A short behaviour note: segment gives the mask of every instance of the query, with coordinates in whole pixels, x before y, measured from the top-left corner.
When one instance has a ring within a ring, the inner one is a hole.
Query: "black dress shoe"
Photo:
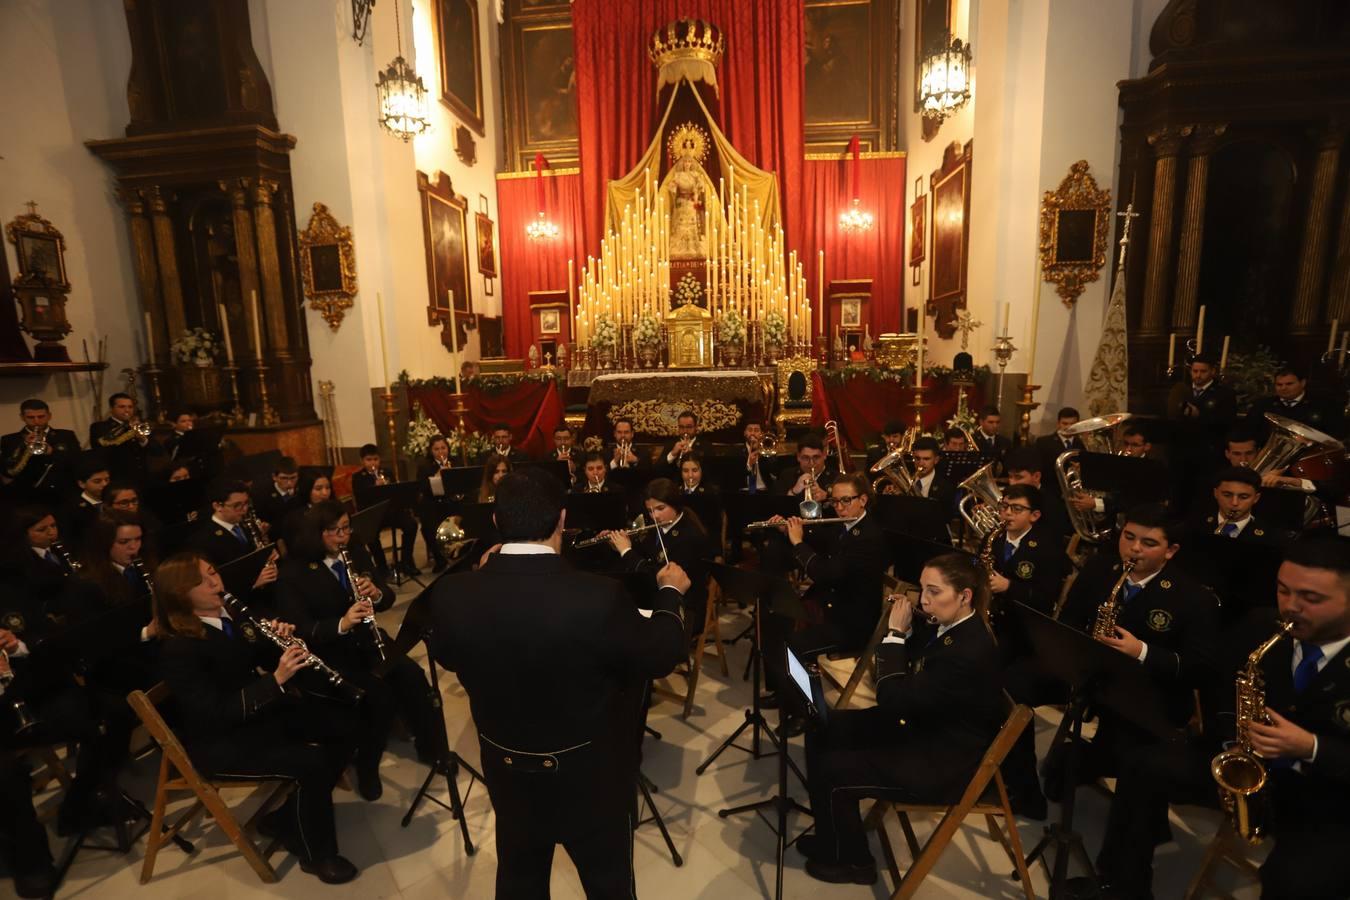
[[[17,896],[21,898],[45,898],[51,896],[56,880],[56,869],[49,863],[43,868],[22,874],[14,874],[14,886]]]
[[[361,797],[367,801],[374,802],[380,799],[382,795],[382,782],[380,777],[378,763],[371,765],[357,765],[357,772],[358,791]]]
[[[769,691],[759,696],[759,705],[761,709],[775,709],[779,708],[779,698],[776,691]]]
[[[355,879],[359,873],[357,867],[347,859],[339,855],[335,855],[326,859],[309,862],[301,861],[300,866],[301,870],[309,874],[314,874],[323,882],[327,884],[341,884],[349,882]]]
[[[400,564],[399,569],[406,575],[414,577],[421,575],[421,571],[412,561],[408,561]]]
[[[826,861],[817,859],[808,859],[805,865],[806,873],[817,880],[830,883],[871,885],[877,881],[877,870],[874,863],[856,864]]]

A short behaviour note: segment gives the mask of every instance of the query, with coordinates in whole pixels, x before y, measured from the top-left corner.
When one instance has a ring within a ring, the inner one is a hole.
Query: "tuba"
[[[1331,436],[1291,419],[1268,412],[1264,416],[1271,426],[1271,432],[1266,443],[1251,463],[1251,468],[1259,475],[1281,472],[1303,455],[1306,450],[1328,451],[1343,449],[1343,444]]]
[[[983,540],[1003,523],[997,511],[1002,499],[1002,491],[995,479],[993,472],[994,462],[989,462],[960,483],[959,487],[965,490],[958,504],[959,513],[977,537]]]
[[[1084,491],[1081,476],[1070,464],[1077,458],[1081,451],[1072,449],[1058,455],[1054,464],[1062,496],[1066,503],[1068,516],[1076,534],[1085,541],[1098,543],[1106,539],[1111,531],[1111,525],[1101,513],[1080,511],[1067,502],[1070,496]],[[1114,429],[1133,415],[1127,412],[1120,412],[1081,421],[1067,429],[1062,433],[1080,438],[1088,452],[1112,454],[1114,450]]]
[[[1211,763],[1211,772],[1218,786],[1221,805],[1236,832],[1249,844],[1256,845],[1262,841],[1266,832],[1268,807],[1265,797],[1260,794],[1267,782],[1267,771],[1261,759],[1252,752],[1249,729],[1251,722],[1271,723],[1265,708],[1264,676],[1260,668],[1261,659],[1294,627],[1291,621],[1280,622],[1279,629],[1252,652],[1236,678],[1236,712],[1237,718],[1236,745],[1215,756]]]
[[[914,485],[914,476],[905,459],[906,449],[901,446],[888,453],[871,466],[869,473],[881,476],[874,480],[872,487],[874,492],[881,493],[884,483],[888,482],[898,488],[901,494],[912,494]]]

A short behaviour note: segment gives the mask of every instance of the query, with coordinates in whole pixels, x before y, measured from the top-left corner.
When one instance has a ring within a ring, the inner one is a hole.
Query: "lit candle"
[[[1010,324],[1011,302],[1005,302],[1005,314],[1002,334],[1007,335]]]
[[[1174,367],[1175,358],[1176,332],[1170,333],[1169,340],[1167,366],[1170,371]]]
[[[574,259],[568,258],[568,279],[569,321],[568,325],[570,336],[575,340],[576,321],[575,300]]]
[[[377,310],[379,327],[383,380],[386,394],[391,393],[388,366],[387,346],[384,319],[384,310],[381,293],[377,291]]]
[[[924,366],[924,347],[926,326],[924,309],[921,303],[918,312],[917,351],[915,377],[915,387],[919,389],[922,385]]]
[[[1195,342],[1196,341],[1195,351],[1198,356],[1202,352],[1203,348],[1204,327],[1206,311],[1206,307],[1202,304],[1199,308]]]
[[[1032,376],[1036,359],[1036,351],[1039,311],[1042,279],[1042,272],[1039,257],[1036,264],[1036,278],[1033,296],[1033,303],[1028,344],[1027,370],[1026,381],[1028,385],[1033,384]]]
[[[817,303],[819,304],[818,311],[818,323],[817,333],[824,333],[823,318],[823,314],[825,305],[824,290],[824,278],[825,256],[824,249],[818,250],[818,290]]]
[[[1327,352],[1330,353],[1335,347],[1339,324],[1339,319],[1333,319],[1331,323],[1331,329],[1327,348]]]
[[[228,365],[234,366],[234,356],[232,346],[232,340],[228,320],[226,308],[223,303],[218,303],[218,314],[224,343],[226,351]]]
[[[1230,335],[1225,335],[1223,340],[1219,365],[1220,371],[1225,370],[1228,355],[1230,340]]]
[[[147,345],[147,364],[153,365],[155,360],[155,349],[153,325],[151,313],[147,310],[144,314],[144,322]]]
[[[255,355],[257,363],[261,365],[263,361],[259,309],[256,289],[251,291],[251,305]]]

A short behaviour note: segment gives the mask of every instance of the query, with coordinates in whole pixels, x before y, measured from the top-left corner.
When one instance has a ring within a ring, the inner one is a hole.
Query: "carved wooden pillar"
[[[256,235],[259,271],[261,276],[263,313],[269,343],[275,356],[284,358],[289,357],[289,341],[286,317],[286,301],[282,287],[276,224],[271,199],[278,186],[276,182],[260,178],[253,184],[253,222]]]
[[[1168,278],[1171,267],[1173,236],[1173,212],[1176,183],[1177,157],[1182,141],[1190,132],[1189,127],[1179,131],[1166,128],[1148,135],[1147,139],[1155,158],[1155,168],[1142,322],[1142,332],[1157,333],[1164,330],[1168,300]]]
[[[138,292],[142,309],[150,313],[157,331],[154,337],[155,346],[159,353],[154,361],[165,364],[168,360],[169,331],[165,328],[164,308],[161,299],[156,261],[153,229],[150,220],[145,216],[146,206],[142,192],[130,189],[122,189],[119,194],[127,214]]]
[[[163,309],[162,320],[171,341],[180,337],[187,327],[181,283],[179,274],[172,219],[168,215],[163,195],[158,187],[152,187],[145,192],[149,207],[155,242],[155,253],[163,299]]]
[[[1324,320],[1336,319],[1344,327],[1350,320],[1350,202],[1343,202],[1339,227],[1338,247],[1333,266],[1332,286],[1328,299],[1328,309]]]
[[[1173,330],[1188,330],[1196,326],[1198,289],[1203,240],[1210,158],[1217,140],[1226,130],[1226,125],[1198,126],[1190,148],[1177,269],[1177,280],[1171,320]]]
[[[254,359],[263,354],[264,348],[253,347],[252,335],[256,333],[253,318],[254,305],[250,298],[258,289],[258,271],[254,240],[254,229],[253,218],[248,205],[248,192],[251,185],[250,180],[242,178],[219,182],[220,188],[229,194],[232,203],[235,243],[238,261],[238,271],[241,295],[248,327],[248,342],[252,350],[247,356]]]
[[[1298,273],[1290,319],[1291,329],[1294,333],[1305,333],[1315,330],[1322,320],[1320,302],[1326,281],[1326,251],[1340,150],[1345,134],[1344,124],[1334,121],[1319,137],[1317,158],[1314,170],[1305,228],[1299,256]]]

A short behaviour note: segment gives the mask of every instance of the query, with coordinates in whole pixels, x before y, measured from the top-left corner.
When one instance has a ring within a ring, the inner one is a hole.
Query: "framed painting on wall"
[[[428,279],[429,303],[427,307],[428,325],[442,325],[442,342],[449,349],[452,345],[449,330],[451,296],[454,304],[456,328],[455,347],[463,347],[471,310],[467,233],[467,201],[454,193],[448,176],[443,172],[438,173],[437,181],[433,184],[426,174],[418,171],[417,180],[421,203]]]
[[[438,48],[438,60],[441,100],[480,135],[485,135],[484,122],[481,58],[479,40],[477,0],[434,0],[433,4]]]
[[[805,7],[805,51],[804,92],[806,123],[813,125],[860,125],[870,123],[873,117],[872,50],[872,0],[836,0],[829,3],[810,4]]]
[[[475,213],[476,229],[478,268],[481,274],[491,278],[497,276],[494,236],[494,223],[489,217],[481,213]]]
[[[918,267],[925,259],[925,248],[926,216],[928,196],[923,194],[916,196],[910,208],[910,236],[908,260],[909,266]]]
[[[930,192],[932,196],[932,229],[928,308],[934,314],[935,330],[944,339],[950,339],[955,333],[955,313],[966,306],[966,281],[968,258],[970,203],[970,184],[973,142],[967,142],[964,147],[954,141],[945,151],[942,166],[930,175]]]
[[[577,113],[575,59],[573,47],[573,31],[570,24],[547,24],[523,27],[521,34],[521,49],[523,96],[525,108],[525,145],[533,147],[556,146],[576,142],[579,132]]]

